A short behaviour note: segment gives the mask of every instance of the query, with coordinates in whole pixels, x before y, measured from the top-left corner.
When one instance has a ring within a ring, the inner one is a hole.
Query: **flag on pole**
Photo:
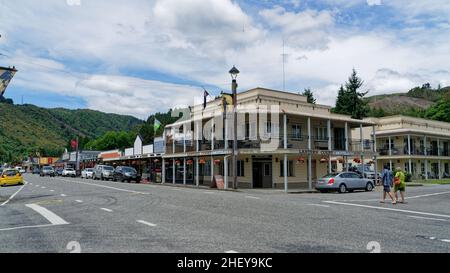
[[[14,76],[17,71],[14,67],[12,68],[0,67],[0,97],[3,97],[7,87],[11,80]]]
[[[207,103],[207,97],[210,95],[206,89],[204,89],[204,102],[203,107],[205,110]]]
[[[154,125],[154,131],[157,132],[160,128],[162,124],[159,120],[155,118]]]
[[[73,150],[77,150],[78,145],[78,141],[75,139],[73,140],[71,140],[71,146]]]

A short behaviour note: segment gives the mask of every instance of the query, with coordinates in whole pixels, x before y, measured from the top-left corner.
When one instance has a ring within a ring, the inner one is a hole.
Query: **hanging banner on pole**
[[[11,80],[14,76],[17,71],[14,67],[12,68],[0,67],[0,97],[3,97],[7,87]]]

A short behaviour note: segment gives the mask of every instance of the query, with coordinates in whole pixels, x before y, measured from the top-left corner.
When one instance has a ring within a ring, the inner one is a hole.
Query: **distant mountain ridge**
[[[433,89],[427,84],[426,84],[421,87],[412,88],[408,93],[398,93],[383,95],[378,95],[367,98],[368,104],[372,110],[372,114],[382,116],[402,114],[405,115],[415,115],[418,113],[424,112],[432,107],[443,98],[450,93],[450,86],[448,87]]]
[[[43,155],[59,155],[64,149],[69,141],[76,136],[88,139],[94,139],[104,134],[109,131],[125,131],[136,130],[145,122],[134,117],[114,114],[109,114],[97,111],[84,109],[72,110],[60,108],[49,109],[38,107],[34,105],[16,105],[5,103],[0,103],[0,162],[13,160],[18,160],[18,157],[39,152]]]

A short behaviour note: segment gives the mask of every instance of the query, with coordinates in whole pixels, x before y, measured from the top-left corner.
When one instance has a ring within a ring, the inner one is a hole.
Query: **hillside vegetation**
[[[34,155],[38,152],[44,156],[59,156],[68,145],[71,139],[79,136],[82,141],[86,142],[90,139],[94,139],[104,134],[109,131],[123,131],[138,130],[143,122],[137,118],[113,114],[108,114],[91,110],[69,110],[60,108],[54,109],[41,108],[33,105],[15,105],[4,103],[0,103],[0,162],[8,162],[20,160],[25,156]]]

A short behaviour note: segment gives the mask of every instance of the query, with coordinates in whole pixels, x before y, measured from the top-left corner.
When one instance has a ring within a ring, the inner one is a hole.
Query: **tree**
[[[302,95],[307,97],[307,102],[312,104],[316,104],[316,98],[315,100],[314,95],[310,88],[306,88],[302,94]]]
[[[450,92],[448,92],[440,101],[428,109],[426,111],[424,115],[426,119],[427,118],[440,121],[449,122],[450,122]]]
[[[364,83],[361,78],[359,78],[355,69],[353,69],[352,73],[348,80],[345,84],[345,89],[342,85],[339,91],[336,106],[333,110],[334,113],[344,114],[353,116],[351,118],[360,119],[366,117],[370,109],[367,104],[367,102],[364,98],[368,92],[358,92]]]

